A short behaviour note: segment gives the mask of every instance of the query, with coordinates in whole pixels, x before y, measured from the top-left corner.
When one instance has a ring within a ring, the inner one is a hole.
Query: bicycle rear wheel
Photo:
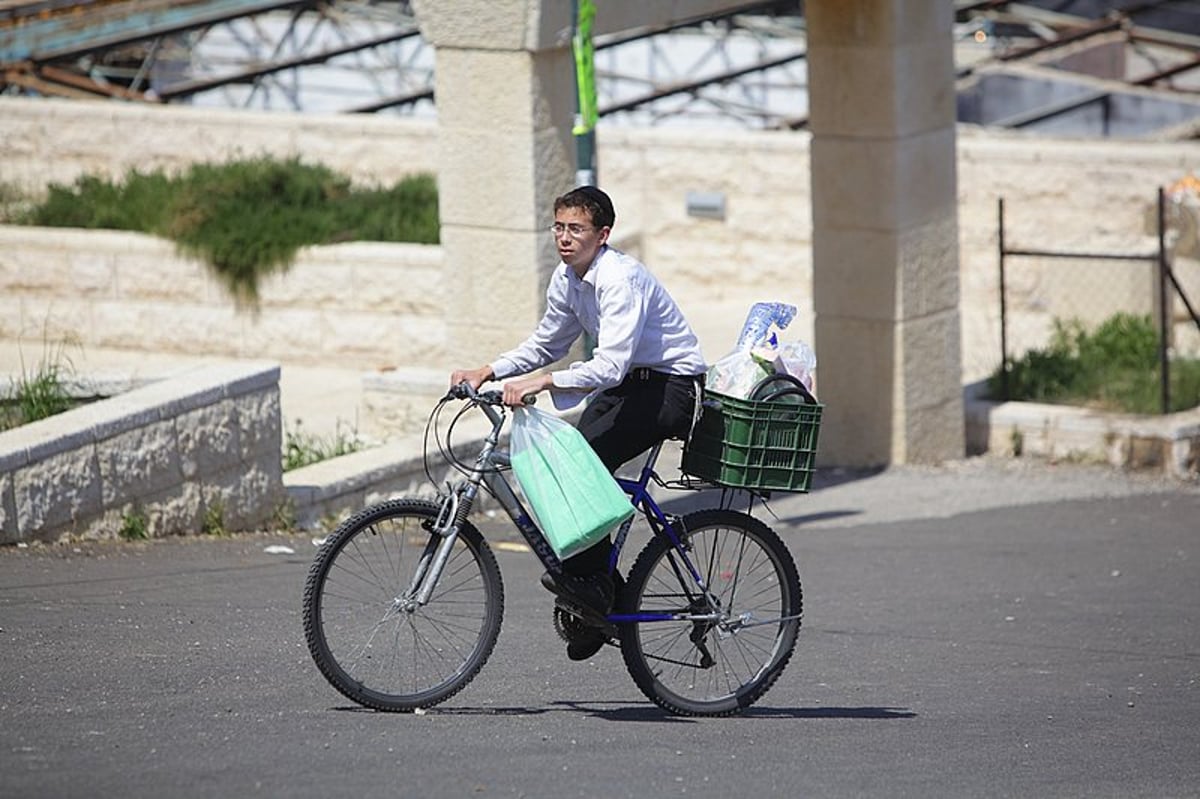
[[[755,703],[776,681],[792,655],[801,621],[802,593],[796,566],[786,546],[768,526],[746,514],[727,510],[705,510],[683,516],[680,526],[688,556],[715,599],[715,606],[699,589],[678,552],[663,537],[654,537],[636,559],[620,601],[622,613],[675,614],[692,618],[619,624],[622,654],[631,677],[649,699],[675,715],[731,715]]]
[[[411,596],[415,571],[424,554],[431,554],[443,538],[432,531],[440,506],[428,501],[396,500],[368,508],[342,523],[323,545],[309,571],[303,599],[304,628],[310,653],[322,674],[342,694],[361,705],[385,711],[408,711],[441,703],[465,687],[487,661],[496,642],[503,613],[503,586],[496,559],[478,531],[468,523],[463,524],[434,592],[426,605],[418,606]]]

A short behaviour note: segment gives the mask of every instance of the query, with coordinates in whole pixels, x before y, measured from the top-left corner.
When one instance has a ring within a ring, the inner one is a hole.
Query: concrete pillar
[[[955,95],[952,41],[953,5],[951,0],[810,0],[806,5],[809,63],[814,267],[815,343],[819,358],[819,393],[827,406],[821,439],[822,461],[851,466],[933,462],[964,455],[964,426],[961,384],[955,142]]]
[[[574,145],[571,133],[574,110],[574,66],[569,44],[570,6],[536,0],[420,0],[415,4],[422,35],[435,47],[438,142],[432,165],[438,177],[442,243],[445,268],[448,367],[476,365],[519,343],[532,330],[542,310],[546,281],[558,261],[549,226],[554,198],[572,187],[574,176]]]
[[[521,341],[532,330],[542,311],[546,281],[558,261],[553,240],[546,228],[551,223],[553,198],[573,187],[575,174],[575,144],[571,133],[575,108],[574,62],[570,47],[572,4],[571,0],[414,0],[415,10],[424,39],[435,47],[439,142],[432,166],[438,175],[441,227],[447,299],[447,366],[479,364]],[[599,4],[594,33],[600,34],[643,25],[659,24],[752,5],[748,0],[677,0],[647,4],[642,0],[608,0]],[[621,224],[621,197],[613,197]]]

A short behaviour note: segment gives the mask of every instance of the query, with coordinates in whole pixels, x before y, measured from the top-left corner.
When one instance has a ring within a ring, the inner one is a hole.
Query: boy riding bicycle
[[[551,389],[560,408],[572,406],[590,392],[595,392],[577,426],[610,472],[665,438],[686,438],[698,411],[699,394],[706,366],[697,338],[674,300],[641,262],[607,245],[616,218],[610,198],[598,188],[584,185],[555,199],[553,233],[561,262],[553,273],[546,294],[546,311],[532,334],[519,346],[478,369],[453,371],[450,385],[466,381],[475,389],[487,381],[518,377],[504,384],[505,403],[518,406],[525,396]],[[615,588],[607,572],[612,542],[605,540],[563,562],[563,575],[543,575],[543,586],[603,618],[613,607]],[[607,637],[598,628],[582,627],[568,643],[568,656],[573,660],[588,659],[602,647]],[[596,342],[591,358],[550,373],[528,374],[561,359],[584,331]]]

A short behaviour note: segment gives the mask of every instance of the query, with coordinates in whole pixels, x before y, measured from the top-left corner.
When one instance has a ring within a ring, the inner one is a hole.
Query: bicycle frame
[[[527,543],[546,569],[553,574],[562,574],[562,563],[504,475],[502,469],[510,464],[509,453],[499,448],[500,436],[506,417],[503,410],[482,402],[477,404],[492,424],[492,430],[486,437],[474,465],[455,489],[445,496],[435,529],[443,537],[433,552],[427,551],[406,596],[414,596],[418,605],[427,603],[451,549],[458,531],[477,495],[482,482],[504,509]],[[721,607],[687,554],[687,546],[672,522],[648,492],[651,481],[661,482],[653,468],[661,449],[661,443],[651,447],[637,479],[615,478],[647,521],[654,535],[665,537],[687,571],[686,580],[677,564],[673,564],[683,590],[693,599],[688,580],[713,609]],[[662,613],[608,614],[609,623],[636,623],[685,619],[699,621],[718,621],[720,613]],[[633,516],[618,527],[609,564],[609,573],[615,573],[619,557],[633,520]]]

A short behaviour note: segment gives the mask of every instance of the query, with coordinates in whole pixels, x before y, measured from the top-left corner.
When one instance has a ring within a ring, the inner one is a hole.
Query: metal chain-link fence
[[[1158,368],[1144,370],[1144,382],[1157,382],[1159,411],[1166,413],[1172,409],[1172,361],[1194,368],[1188,361],[1200,360],[1200,318],[1194,298],[1200,297],[1200,182],[1191,177],[1159,191],[1155,202],[1145,210],[1141,235],[1118,237],[1107,243],[1114,247],[1046,248],[1013,245],[1030,237],[1007,227],[1005,200],[998,200],[998,233],[1000,300],[1000,365],[993,380],[992,393],[997,399],[1022,399],[1013,374],[1016,367],[1051,363],[1046,353],[1066,337],[1128,327],[1143,332],[1145,319],[1154,332]],[[1135,214],[1115,214],[1113,227],[1132,226]],[[1069,232],[1055,228],[1055,239],[1072,241]],[[1044,218],[1038,228],[1046,229]]]

